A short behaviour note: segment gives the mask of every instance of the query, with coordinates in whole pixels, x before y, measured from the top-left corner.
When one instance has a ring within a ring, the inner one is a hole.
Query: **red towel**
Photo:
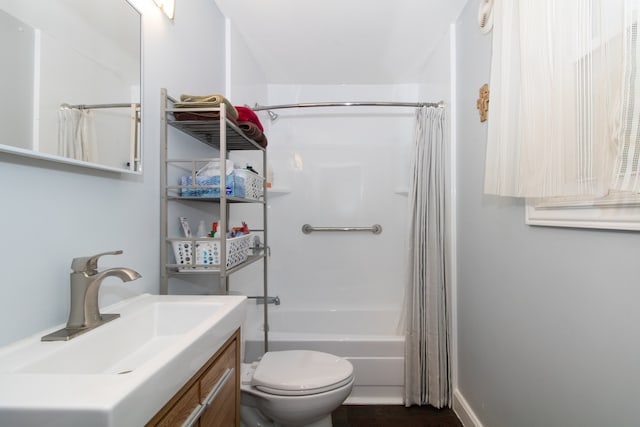
[[[247,107],[239,106],[234,106],[238,112],[238,122],[250,122],[254,124],[259,128],[261,132],[264,132],[264,129],[258,117],[254,111]]]

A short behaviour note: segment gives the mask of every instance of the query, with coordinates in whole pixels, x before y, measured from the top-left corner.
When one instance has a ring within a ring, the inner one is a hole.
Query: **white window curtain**
[[[635,114],[634,128],[624,123],[622,101],[629,98],[629,86],[622,83],[630,55],[623,45],[634,35],[625,30],[625,14],[629,28],[629,13],[640,0],[494,0],[493,52],[490,85],[491,95],[485,168],[485,193],[506,196],[541,198],[560,196],[577,196],[600,197],[606,195],[613,186],[614,169],[620,152],[624,151],[621,136],[628,132],[627,163],[637,157],[635,149],[637,141],[629,142],[638,136],[637,106],[630,107]],[[634,73],[629,73],[628,80],[636,77]]]
[[[620,192],[627,192],[640,193],[640,70],[638,66],[640,59],[640,44],[638,40],[638,20],[640,16],[640,1],[634,0],[625,2],[623,42],[623,89],[622,93],[619,137],[616,141],[617,145],[617,155],[612,180],[611,189]]]

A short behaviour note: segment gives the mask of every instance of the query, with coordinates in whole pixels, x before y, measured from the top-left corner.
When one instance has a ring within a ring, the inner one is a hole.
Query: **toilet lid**
[[[337,356],[322,352],[303,350],[266,352],[258,364],[252,377],[251,384],[260,390],[272,394],[293,395],[312,394],[334,389],[348,383],[353,375],[353,366],[349,361]]]

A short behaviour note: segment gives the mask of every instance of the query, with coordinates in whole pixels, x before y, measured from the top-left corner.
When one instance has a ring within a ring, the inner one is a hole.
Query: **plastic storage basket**
[[[192,188],[181,188],[181,197],[220,197],[220,187],[215,188],[207,187],[206,186],[220,185],[220,175],[216,176],[196,176],[196,187]],[[233,173],[226,176],[226,196],[245,197],[245,179]],[[193,182],[193,179],[191,175],[181,176],[181,186],[191,186]]]
[[[192,245],[194,241],[189,240],[173,241],[172,244],[177,265],[179,263],[178,271],[182,272],[216,270],[220,269],[221,259],[221,240],[211,239],[205,240],[195,240],[195,259],[193,255]],[[247,260],[249,251],[252,234],[247,234],[242,236],[226,239],[226,267],[230,268]]]
[[[264,189],[264,178],[256,173],[246,169],[235,169],[234,172],[235,176],[243,179],[243,182],[245,194],[244,197],[250,199],[257,200],[262,198]]]

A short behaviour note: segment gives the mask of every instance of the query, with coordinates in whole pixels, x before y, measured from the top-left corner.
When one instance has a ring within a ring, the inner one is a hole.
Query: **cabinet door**
[[[219,357],[209,371],[205,373],[201,381],[201,401],[205,401],[217,384],[222,384],[215,397],[210,403],[200,418],[200,427],[222,427],[239,426],[239,385],[238,340],[236,337]]]

